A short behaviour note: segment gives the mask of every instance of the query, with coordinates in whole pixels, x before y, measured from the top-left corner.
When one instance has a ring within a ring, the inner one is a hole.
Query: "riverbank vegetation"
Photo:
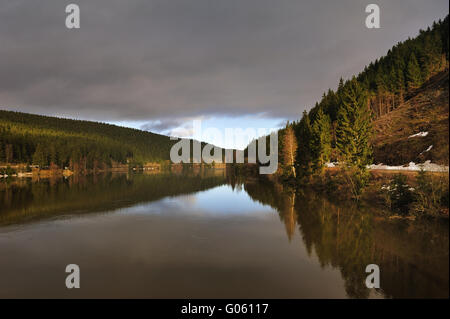
[[[423,171],[411,180],[411,186],[405,181],[409,178],[401,174],[385,174],[382,185],[367,168],[373,163],[387,161],[389,165],[403,165],[405,160],[431,160],[439,164],[448,165],[448,91],[449,41],[448,16],[442,21],[435,22],[431,28],[420,30],[418,37],[397,44],[383,57],[370,64],[358,75],[346,81],[341,78],[336,91],[329,89],[309,112],[304,112],[301,120],[286,124],[285,128],[279,131],[279,158],[282,159],[275,177],[284,183],[296,187],[312,187],[330,193],[336,193],[342,198],[350,197],[358,202],[369,196],[379,199],[395,215],[432,216],[448,216],[448,172],[439,177]],[[417,132],[427,132],[418,136]],[[291,161],[293,152],[295,160]]]
[[[358,198],[359,203],[365,205],[365,204],[377,207],[388,217],[405,217],[409,218],[434,217],[438,217],[449,218],[449,190],[448,173],[438,172],[428,172],[423,170],[418,172],[409,172],[405,173],[382,171],[373,171],[367,172],[367,183]],[[353,186],[345,172],[338,169],[327,169],[323,176],[315,175],[311,180],[311,188],[320,193],[323,193],[330,197],[338,201],[346,201],[354,199]]]

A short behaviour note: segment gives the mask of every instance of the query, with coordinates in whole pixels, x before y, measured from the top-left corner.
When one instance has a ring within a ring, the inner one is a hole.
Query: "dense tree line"
[[[449,55],[448,15],[444,20],[433,23],[432,28],[421,30],[416,38],[407,40],[399,43],[389,50],[385,56],[369,64],[356,78],[358,83],[367,91],[368,103],[375,116],[381,116],[393,110],[406,100],[410,93],[420,86],[432,76],[448,67]],[[331,122],[336,121],[340,104],[341,105],[345,87],[349,85],[349,81],[345,82],[341,79],[336,91],[329,89],[323,96],[321,100],[310,112],[311,119],[314,119],[320,108],[330,116]]]
[[[73,169],[84,170],[111,166],[114,162],[124,164],[128,162],[136,165],[148,162],[156,162],[169,160],[170,148],[174,142],[169,137],[139,130],[101,123],[77,120],[73,120],[0,110],[0,163],[25,163],[38,165],[42,167],[69,167]]]
[[[284,159],[285,145],[285,134],[292,129],[295,133],[297,144],[295,167],[299,177],[307,176],[315,172],[321,171],[325,163],[331,161],[345,162],[356,169],[363,170],[371,161],[372,150],[370,145],[371,129],[371,122],[375,118],[391,112],[410,97],[422,84],[436,74],[448,68],[449,62],[449,49],[448,16],[442,21],[435,22],[432,27],[425,30],[421,30],[416,38],[407,40],[396,45],[383,57],[370,64],[358,75],[349,80],[345,81],[341,78],[336,91],[330,90],[323,94],[322,99],[308,112],[304,112],[301,120],[288,124],[289,129],[284,129],[279,132],[280,140],[280,158]],[[289,174],[291,163],[284,161],[281,166],[283,174],[294,175]]]

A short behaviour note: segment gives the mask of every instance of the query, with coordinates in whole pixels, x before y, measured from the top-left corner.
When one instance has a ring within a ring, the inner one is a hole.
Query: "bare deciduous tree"
[[[295,135],[293,130],[291,126],[287,126],[285,130],[285,133],[283,139],[283,157],[284,163],[283,163],[286,167],[290,167],[292,171],[293,176],[296,177],[296,173],[294,165],[296,156],[297,148],[298,147]]]

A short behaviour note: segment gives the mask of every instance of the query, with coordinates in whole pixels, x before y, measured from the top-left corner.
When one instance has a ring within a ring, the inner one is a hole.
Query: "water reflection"
[[[165,197],[192,193],[208,189],[226,183],[225,172],[211,170],[200,174],[171,174],[167,173],[146,175],[142,174],[115,174],[80,176],[75,176],[68,178],[43,179],[39,181],[28,179],[4,180],[0,185],[0,226],[4,225],[21,223],[32,220],[68,214],[77,213],[77,214],[113,210],[117,208],[132,206],[141,203],[155,201]]]
[[[360,270],[369,264],[378,264],[381,270],[382,289],[376,292],[387,298],[449,298],[449,240],[448,221],[389,221],[376,217],[370,207],[359,207],[351,203],[346,205],[333,203],[324,197],[312,192],[304,192],[296,193],[290,190],[285,190],[279,185],[268,183],[252,183],[245,186],[246,191],[254,198],[277,209],[285,225],[288,238],[291,239],[297,225],[304,244],[310,256],[314,254],[318,257],[321,267],[330,267],[339,269],[345,281],[345,287],[347,295],[354,298],[367,298],[371,296],[371,290],[365,287],[365,273]]]
[[[449,253],[448,223],[389,221],[375,218],[371,208],[334,203],[316,193],[294,191],[275,183],[243,179],[218,170],[178,174],[132,175],[111,175],[35,181],[28,180],[2,181],[0,187],[0,297],[178,297],[291,298],[448,297]],[[74,292],[61,287],[64,277],[63,266],[76,260],[82,266],[84,277],[84,288]],[[365,287],[365,266],[372,263],[380,265],[382,288],[375,292]]]

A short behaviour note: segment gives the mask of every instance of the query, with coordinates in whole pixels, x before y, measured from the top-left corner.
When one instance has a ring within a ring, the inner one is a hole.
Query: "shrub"
[[[411,205],[414,201],[414,195],[413,190],[407,183],[407,179],[405,175],[401,174],[395,174],[389,186],[386,188],[387,192],[387,201],[388,205],[392,211],[401,215],[408,215]]]
[[[15,169],[11,168],[9,165],[5,168],[1,168],[0,171],[0,175],[6,175],[10,176],[17,173]]]
[[[430,174],[423,170],[421,170],[418,174],[416,178],[417,187],[415,197],[415,202],[412,209],[412,213],[416,215],[430,215],[435,216],[439,215],[444,207],[448,208],[449,200],[449,186],[447,177],[443,176],[437,176],[433,178]]]
[[[340,172],[345,183],[352,194],[352,198],[358,202],[364,189],[367,185],[369,180],[369,175],[367,171],[354,166],[349,167],[343,167]]]

